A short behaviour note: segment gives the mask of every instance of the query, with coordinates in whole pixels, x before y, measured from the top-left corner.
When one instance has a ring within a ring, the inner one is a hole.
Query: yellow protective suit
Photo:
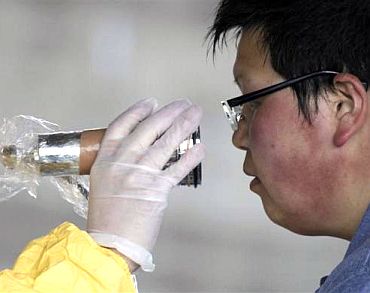
[[[127,264],[121,257],[109,249],[99,246],[86,232],[82,231],[72,224],[67,222],[62,224],[53,230],[46,236],[31,241],[20,255],[17,260],[12,270],[7,269],[0,272],[0,292],[45,292],[52,293],[61,292],[65,293],[72,292],[80,293],[99,292],[136,292]]]

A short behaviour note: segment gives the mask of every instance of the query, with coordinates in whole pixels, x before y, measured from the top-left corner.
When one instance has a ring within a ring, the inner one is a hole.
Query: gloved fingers
[[[128,159],[131,161],[137,158],[133,158],[134,154],[140,155],[147,150],[147,148],[155,142],[172,124],[175,119],[185,110],[191,106],[191,102],[185,99],[181,99],[173,102],[163,107],[137,126],[135,130],[131,133],[127,139],[121,143],[121,146],[116,155],[117,160],[124,161]]]
[[[143,156],[141,160],[138,163],[138,164],[161,170],[170,159],[171,155],[174,153],[178,146],[196,130],[200,122],[202,115],[202,110],[198,105],[193,105],[179,115],[168,130],[153,144]]]
[[[149,99],[144,99],[136,103],[130,107],[124,112],[117,117],[109,126],[106,132],[102,141],[101,148],[106,150],[108,153],[110,149],[112,153],[113,149],[115,149],[120,140],[128,135],[140,122],[144,120],[153,113],[158,104],[156,98],[147,98]],[[99,158],[99,153],[103,153],[99,151],[98,156]]]
[[[204,159],[205,155],[205,145],[201,143],[195,145],[184,154],[180,159],[180,160],[171,165],[166,169],[161,172],[163,177],[171,178],[173,184],[177,184],[192,170]]]
[[[140,122],[144,120],[153,113],[158,104],[157,100],[154,98],[148,98],[139,101],[131,106],[124,112],[117,117],[114,121],[110,123],[104,138],[109,139],[117,140],[127,136]]]

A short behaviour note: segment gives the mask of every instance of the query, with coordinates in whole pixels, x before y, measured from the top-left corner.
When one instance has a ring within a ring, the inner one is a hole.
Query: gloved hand
[[[178,161],[166,169],[162,169],[181,142],[197,129],[202,115],[200,107],[193,105],[187,100],[180,100],[171,103],[152,114],[157,103],[153,98],[139,102],[118,117],[108,128],[91,171],[88,218],[87,228],[89,233],[100,245],[115,248],[121,253],[141,266],[143,270],[148,271],[154,270],[150,252],[155,244],[159,231],[164,211],[167,205],[168,193],[194,168],[200,163],[204,156],[204,147],[201,143],[194,146]]]

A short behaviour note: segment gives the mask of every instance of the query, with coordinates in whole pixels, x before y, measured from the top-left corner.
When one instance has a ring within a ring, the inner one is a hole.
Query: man
[[[239,42],[234,69],[235,81],[244,96],[225,102],[223,106],[234,129],[233,144],[246,153],[243,169],[248,176],[254,177],[249,188],[261,197],[265,212],[272,221],[296,233],[304,235],[326,235],[347,239],[351,242],[344,259],[332,273],[321,281],[320,292],[370,292],[370,212],[368,208],[370,201],[370,107],[367,83],[370,79],[370,1],[333,0],[291,1],[270,1],[222,0],[219,5],[216,18],[209,35],[214,54],[218,45],[226,42],[227,32],[236,29]]]
[[[323,292],[362,292],[370,290],[369,257],[370,212],[366,212],[370,201],[370,144],[370,120],[367,85],[370,75],[370,52],[369,48],[370,4],[365,1],[314,0],[310,1],[271,1],[223,0],[220,4],[216,19],[210,33],[215,48],[229,30],[240,29],[240,37],[234,71],[236,81],[245,97],[227,102],[224,106],[235,129],[233,141],[238,148],[246,151],[244,172],[254,177],[250,188],[260,196],[267,215],[276,223],[294,232],[306,235],[327,235],[352,240],[344,261],[331,273],[319,290]],[[115,234],[137,231],[128,225],[124,230],[112,224],[108,233]],[[142,247],[151,246],[155,238],[151,237],[142,245],[140,237],[134,237]],[[105,194],[103,183],[94,197],[98,200]],[[157,234],[158,225],[153,229],[150,225],[141,231],[154,231],[153,236]],[[99,224],[90,221],[90,229],[102,230]],[[105,278],[114,278],[113,269]],[[112,206],[110,201],[104,208]],[[103,220],[103,226],[110,222]],[[243,106],[240,114],[238,106]],[[99,165],[104,171],[104,163]],[[278,87],[269,87],[281,83]]]

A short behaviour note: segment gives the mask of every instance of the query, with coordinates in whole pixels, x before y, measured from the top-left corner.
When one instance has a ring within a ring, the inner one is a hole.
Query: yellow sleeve
[[[78,293],[85,292],[136,292],[127,264],[122,258],[112,251],[98,245],[86,232],[82,231],[72,224],[67,222],[62,224],[53,230],[46,236],[31,241],[20,255],[12,269],[7,269],[0,272],[0,292],[54,292],[74,292]]]

